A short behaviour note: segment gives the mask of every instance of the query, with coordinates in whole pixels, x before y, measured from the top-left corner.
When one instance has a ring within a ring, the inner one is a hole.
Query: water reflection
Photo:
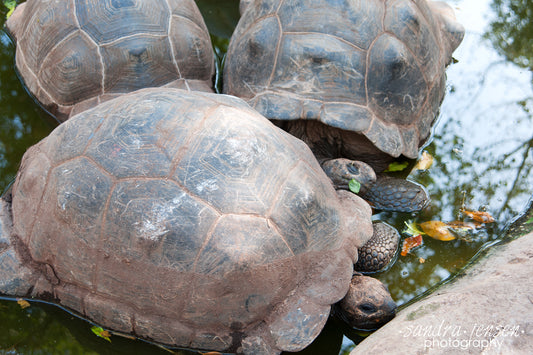
[[[0,4],[0,119],[0,194],[12,180],[16,173],[22,155],[28,146],[33,144],[48,134],[54,126],[53,121],[49,119],[31,99],[16,75],[14,67],[14,46],[6,33],[2,30],[6,11],[4,7]]]
[[[428,172],[418,172],[411,177],[427,186],[433,201],[430,207],[418,216],[382,212],[377,218],[388,221],[401,229],[405,219],[454,221],[463,202],[472,209],[487,209],[498,221],[471,236],[472,241],[459,240],[443,242],[426,238],[422,246],[406,257],[400,257],[391,269],[377,276],[387,284],[396,301],[402,304],[447,278],[464,266],[479,249],[500,237],[508,222],[525,208],[533,190],[532,158],[533,130],[532,120],[533,100],[531,66],[533,54],[532,10],[531,0],[458,0],[448,2],[454,6],[459,20],[467,29],[465,39],[453,56],[459,61],[448,69],[448,93],[442,105],[441,114],[432,143],[425,148],[436,160]],[[57,308],[33,304],[29,309],[23,310],[14,302],[0,301],[0,350],[15,351],[20,354],[43,353],[103,354],[112,353],[165,353],[152,346],[137,348],[142,343],[115,338],[111,345],[91,334],[88,324]],[[13,69],[14,48],[4,33],[0,31],[0,190],[13,179],[23,153],[29,146],[48,134],[54,125],[25,92]],[[236,1],[197,0],[198,4],[206,17],[221,63],[231,30],[237,20]],[[342,337],[342,331],[357,342],[360,336],[343,328],[337,322],[329,322],[326,330],[306,354],[334,354],[342,346],[341,353],[347,353],[353,346],[353,341]],[[0,11],[0,26],[6,13],[3,7]]]
[[[533,0],[494,0],[491,5],[495,15],[495,19],[491,22],[489,31],[483,37],[490,39],[495,49],[509,60],[524,68],[533,69]]]
[[[379,276],[389,287],[398,303],[402,304],[459,270],[480,248],[499,238],[511,219],[524,210],[533,190],[533,176],[531,170],[533,159],[530,153],[533,139],[533,127],[532,122],[533,97],[530,71],[518,67],[504,58],[494,48],[489,40],[491,32],[486,19],[494,18],[488,1],[454,1],[459,20],[465,25],[467,31],[463,42],[453,56],[459,61],[447,70],[449,91],[443,103],[439,123],[435,129],[433,142],[425,149],[436,158],[430,171],[416,173],[411,177],[427,186],[432,198],[432,204],[428,209],[416,217],[417,221],[437,220],[450,221],[459,219],[458,212],[463,203],[473,210],[487,210],[496,218],[497,222],[469,236],[469,241],[461,240],[443,242],[425,238],[424,245],[406,257],[401,257],[391,270]],[[399,228],[408,215],[381,214],[381,219],[391,219]],[[529,47],[531,57],[533,47]],[[530,33],[529,42],[533,39]]]

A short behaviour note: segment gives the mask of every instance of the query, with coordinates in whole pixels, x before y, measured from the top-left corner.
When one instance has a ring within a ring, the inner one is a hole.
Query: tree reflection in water
[[[496,19],[491,22],[490,29],[484,36],[492,42],[496,50],[510,61],[524,68],[533,69],[533,0],[494,0],[491,6],[495,14]]]
[[[435,129],[433,142],[425,148],[436,159],[430,171],[413,173],[412,178],[427,186],[432,198],[432,205],[418,216],[382,212],[378,217],[402,229],[403,221],[410,218],[418,221],[437,220],[449,221],[457,219],[457,213],[463,202],[472,209],[487,209],[498,221],[471,236],[471,242],[460,240],[443,242],[426,238],[423,245],[406,257],[400,257],[391,269],[376,276],[387,284],[396,301],[400,304],[404,303],[445,279],[465,265],[476,252],[486,244],[498,239],[509,222],[525,208],[533,190],[533,152],[533,129],[532,120],[533,100],[531,68],[533,63],[532,0],[475,0],[449,0],[450,4],[455,7],[458,18],[467,28],[465,39],[454,55],[458,61],[447,70],[449,91],[443,103],[439,122]],[[29,310],[21,310],[16,303],[0,301],[0,350],[20,350],[19,353],[58,352],[68,348],[73,353],[127,353],[140,342],[115,341],[111,344],[93,336],[87,323],[73,320],[69,313],[50,307],[44,307],[44,311],[34,303]],[[46,135],[54,125],[29,97],[16,77],[13,67],[13,47],[4,33],[0,33],[0,189],[5,188],[16,172],[22,155],[28,147]],[[227,15],[223,7],[212,6],[217,0],[200,0],[204,11],[210,11],[209,22],[221,18],[219,25],[209,25],[211,31],[225,36],[236,19],[235,14]],[[331,349],[338,348],[338,327],[330,327],[320,341],[320,346]],[[353,345],[345,339],[343,351],[347,352]],[[217,40],[221,60],[224,43]],[[6,11],[2,7],[0,11],[0,26]],[[146,353],[157,351],[154,347],[146,347]],[[43,326],[51,331],[40,332]]]

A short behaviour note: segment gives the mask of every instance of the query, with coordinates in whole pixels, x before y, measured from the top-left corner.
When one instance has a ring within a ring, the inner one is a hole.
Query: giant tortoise
[[[5,24],[16,41],[16,66],[29,91],[43,107],[60,121],[66,120],[70,115],[95,105],[112,97],[146,87],[167,86],[206,91],[212,91],[212,79],[214,72],[214,56],[208,31],[194,0],[71,0],[59,1],[29,0],[18,6]]]
[[[147,88],[112,99],[70,118],[25,154],[9,197],[0,202],[0,294],[43,299],[54,302],[108,328],[167,345],[253,354],[266,354],[303,349],[318,335],[329,315],[331,306],[348,293],[358,249],[372,236],[371,209],[361,198],[344,190],[336,191],[305,143],[278,128],[239,99],[229,96],[167,88]],[[375,328],[381,320],[389,320],[395,306],[387,292],[365,299],[359,315]]]
[[[224,72],[224,92],[244,99],[253,107],[268,118],[276,121],[292,134],[307,142],[337,187],[348,188],[348,182],[353,178],[363,183],[363,192],[378,208],[411,211],[422,208],[427,198],[425,191],[416,185],[389,180],[374,182],[376,178],[373,171],[382,172],[394,157],[416,158],[420,147],[428,138],[445,91],[445,67],[451,60],[451,54],[462,40],[464,29],[455,21],[453,10],[444,3],[421,0],[260,0],[250,1],[242,0],[241,5],[242,16],[230,41]],[[392,195],[385,193],[398,186],[396,193]]]

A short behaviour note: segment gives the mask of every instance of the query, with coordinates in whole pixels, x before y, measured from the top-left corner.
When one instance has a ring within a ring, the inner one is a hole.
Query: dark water
[[[462,203],[474,210],[486,210],[495,217],[496,222],[461,239],[446,242],[425,238],[424,244],[405,257],[399,257],[392,268],[376,276],[386,283],[398,304],[404,304],[438,283],[443,282],[462,267],[481,249],[489,246],[498,240],[509,223],[525,209],[533,190],[533,151],[533,82],[532,77],[533,57],[533,0],[449,0],[467,31],[464,41],[454,55],[458,62],[448,68],[448,93],[443,104],[432,142],[425,148],[434,158],[433,166],[427,171],[413,173],[410,178],[426,185],[433,201],[428,209],[417,215],[382,213],[376,217],[403,229],[403,221],[456,220]],[[23,309],[14,301],[0,300],[0,354],[163,354],[167,352],[147,343],[112,336],[112,344],[92,334],[90,324],[71,315],[57,307],[33,302],[30,308]],[[28,147],[44,138],[57,124],[33,102],[20,83],[14,71],[14,47],[6,35],[0,31],[0,191],[6,188],[15,176],[22,155]],[[213,37],[213,41],[221,59],[238,16],[236,1],[197,0]],[[348,353],[360,336],[331,321],[312,347],[302,353],[313,354],[329,354]],[[7,10],[1,7],[1,26]]]

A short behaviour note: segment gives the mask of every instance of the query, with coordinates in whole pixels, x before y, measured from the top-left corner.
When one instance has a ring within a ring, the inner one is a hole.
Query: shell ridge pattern
[[[367,134],[368,133],[371,131],[372,131],[373,126],[376,120],[378,120],[377,116],[370,110],[369,110],[371,114],[371,122],[369,124],[368,128],[364,131],[360,132],[367,137],[368,137]]]
[[[369,71],[371,66],[370,59],[370,54],[375,44],[380,36],[377,35],[370,44],[366,53],[365,64],[365,74],[364,79],[365,95],[367,106],[370,102],[368,86]],[[377,118],[373,111],[371,110],[369,105],[368,109],[371,114],[371,122],[370,122],[367,130],[362,132],[366,137],[366,133],[370,132],[374,122]],[[385,9],[384,8],[383,15],[381,21],[381,26],[383,30],[384,24],[386,13],[387,8],[385,3],[384,5]]]
[[[46,194],[48,188],[51,172],[52,174],[53,169],[51,166],[46,175],[45,182],[37,207],[36,212],[36,216],[41,214],[42,204],[44,198]],[[37,222],[37,218],[34,218],[30,227],[28,235],[27,245],[31,245],[31,244],[33,237],[33,233],[35,225]],[[47,154],[43,154],[50,163],[51,163],[50,159],[45,155]],[[32,259],[34,258],[30,249],[30,252]]]
[[[303,35],[316,34],[333,38],[357,50],[357,51],[366,52],[366,50],[347,40],[339,36],[334,34],[321,32],[317,31],[303,31],[297,32],[287,31],[282,34],[287,35]]]
[[[174,155],[171,161],[171,167],[168,176],[169,180],[174,175],[179,164],[184,155],[186,154],[189,149],[191,141],[194,137],[196,132],[201,131],[205,127],[205,123],[207,119],[214,110],[218,108],[218,105],[222,105],[216,101],[206,97],[203,97],[214,103],[219,104],[210,108],[205,112],[203,117],[194,129],[190,129],[190,131],[184,143],[178,150]],[[176,180],[172,180],[177,182],[179,186],[189,193],[192,196],[203,201],[219,213],[221,213],[216,207],[211,205],[208,201],[205,201],[200,197],[184,187],[181,183]],[[182,111],[182,116],[184,113]]]
[[[45,62],[51,54],[57,48],[63,43],[78,34],[84,32],[80,29],[79,29],[70,33],[61,40],[56,43],[44,57],[43,56],[42,62]],[[46,69],[45,66],[41,66],[40,65],[39,70],[36,74],[37,79],[40,85],[39,86],[40,90],[45,91],[46,93],[49,97],[53,97],[45,90],[40,79],[40,78],[42,71]]]
[[[80,22],[78,16],[78,11],[77,7],[76,0],[71,0],[72,4],[73,11],[74,15],[74,19],[79,30],[81,28]]]
[[[296,160],[293,164],[288,170],[287,168],[287,173],[285,178],[282,183],[279,184],[277,194],[276,192],[275,197],[272,201],[270,208],[265,212],[265,216],[267,216],[267,218],[271,219],[271,217],[273,210],[277,204],[282,194],[281,192],[287,180],[287,178],[292,172],[292,171],[296,169],[300,162]]]
[[[92,292],[98,291],[98,277],[100,273],[99,270],[99,265],[102,265],[106,254],[103,248],[104,242],[104,234],[105,228],[104,228],[107,218],[109,207],[111,202],[111,198],[118,183],[118,179],[114,179],[113,184],[111,187],[102,211],[101,225],[96,247],[97,255],[97,261],[94,266],[93,270],[92,285]]]
[[[27,40],[26,36],[28,36],[32,34],[32,32],[30,31],[24,31],[20,34],[20,38],[16,41],[21,44]],[[32,16],[24,26],[21,26],[21,28],[25,28],[28,27],[28,23],[32,21],[33,16],[39,16],[43,13],[40,11],[35,11],[34,15]],[[29,6],[26,6],[24,13],[29,12],[31,13],[31,11],[27,11]],[[21,45],[17,45],[17,49],[19,47],[24,47]],[[37,19],[38,24],[39,23],[39,19]],[[77,23],[77,19],[75,15],[76,21]],[[66,35],[70,35],[70,33]],[[19,6],[22,5],[21,3]],[[37,6],[39,6],[38,3]],[[72,31],[75,32],[75,30]],[[70,0],[73,1],[75,0]]]
[[[102,54],[100,45],[81,27],[80,22],[78,16],[78,12],[76,4],[76,0],[72,0],[74,12],[74,18],[77,26],[81,33],[83,33],[89,40],[90,41],[95,44],[101,66],[101,94],[102,96],[105,92],[105,66]],[[98,98],[98,102],[100,100],[99,96]]]
[[[281,6],[284,2],[284,0],[282,0],[279,5],[275,12],[275,17],[277,21],[280,33],[280,35],[277,42],[274,56],[274,60],[271,73],[266,85],[267,88],[271,87],[272,80],[273,80],[277,65],[279,56],[280,55],[280,51],[282,40],[284,36],[283,29],[280,18],[279,17],[278,12]],[[248,86],[247,82],[245,84]]]
[[[72,32],[65,37],[55,45],[52,48],[43,59],[44,63],[54,50],[64,42],[68,40],[78,34],[80,34],[89,39],[89,41],[95,44],[97,51],[101,67],[101,95],[105,92],[104,88],[105,78],[105,67],[102,56],[100,51],[101,47],[92,39],[90,35],[86,33],[83,29],[79,28],[77,30]],[[51,94],[46,91],[43,86],[39,77],[42,71],[43,70],[48,69],[43,64],[40,68],[38,73],[36,77],[40,85],[40,90],[46,93],[46,95],[53,99],[53,101],[57,101]],[[69,106],[74,106],[72,105],[66,105]]]
[[[226,106],[210,98],[205,98],[217,104],[207,110],[202,119],[194,129],[191,129],[186,141],[178,150],[171,161],[171,167],[167,178],[176,184],[180,188],[196,201],[199,201],[214,210],[219,215],[219,219],[224,213],[219,208],[207,200],[205,200],[199,195],[185,186],[186,185],[187,176],[185,176],[184,184],[176,179],[172,178],[175,174],[179,164],[184,155],[186,154],[189,149],[190,144],[189,144],[194,137],[194,133],[200,131],[205,127],[205,123],[210,114],[221,106]],[[190,164],[195,162],[190,161],[186,171],[189,171]]]
[[[172,51],[173,57],[173,61],[175,64],[179,75],[181,79],[183,77],[182,76],[179,68],[175,58],[176,58],[175,48],[170,40],[171,38],[170,34],[171,26],[171,22],[174,17],[182,19],[188,22],[202,31],[204,31],[204,28],[198,24],[198,23],[187,17],[179,14],[172,14],[169,19],[169,23],[168,30],[169,31],[168,40],[170,43],[170,47]],[[198,48],[197,44],[195,44],[196,54],[197,58],[200,58],[200,53],[198,52]],[[185,84],[188,90],[192,91],[189,87],[187,80],[185,80]]]
[[[429,31],[430,34],[435,40],[439,45],[439,46],[442,45],[441,36],[436,34],[438,33],[440,34],[442,30],[441,30],[440,26],[436,26],[432,25],[431,24],[435,22],[430,20],[436,20],[437,23],[440,23],[440,19],[429,19],[426,16],[426,12],[421,9],[418,1],[414,1],[414,5],[418,11],[421,15],[426,24],[433,29],[433,31]],[[445,57],[443,56],[439,56],[439,62],[443,61]]]
[[[300,93],[286,92],[282,90],[278,90],[271,88],[267,90],[266,90],[255,96],[256,97],[258,98],[262,96],[267,96],[271,94],[281,93],[285,96],[293,97],[297,99],[300,98]],[[332,100],[328,100],[327,103],[336,104],[340,104],[352,106],[367,109],[369,105],[364,105],[352,102],[338,101]],[[323,104],[324,101],[319,99],[313,98],[305,98],[305,101],[310,102],[315,102]]]
[[[277,17],[277,14],[268,14],[266,15],[258,18],[256,22],[261,21],[267,18],[273,17]],[[256,92],[253,87],[248,84],[248,83],[243,81],[243,84],[253,93],[254,97]],[[250,31],[255,27],[253,26],[249,26],[242,34],[243,37]],[[228,60],[233,53],[229,52],[228,51],[226,59],[226,63],[230,61]],[[228,82],[228,85],[231,85],[231,82]],[[278,17],[278,21],[279,23],[279,19]],[[268,88],[268,86],[264,88]],[[272,76],[273,75],[269,76],[272,77]]]
[[[89,138],[87,141],[87,143],[83,150],[81,154],[82,155],[88,158],[89,158],[87,154],[86,153],[88,148],[90,147],[95,135],[99,132],[100,129],[104,123],[104,118],[100,118],[99,124],[97,126],[94,130],[89,137]],[[108,173],[107,170],[106,173]]]
[[[213,223],[206,234],[206,236],[195,257],[192,267],[191,272],[196,274],[196,270],[200,257],[210,241],[213,235],[215,230],[223,216],[218,210],[219,214],[219,215]],[[189,297],[194,291],[196,284],[192,282],[190,289],[189,294],[184,297],[186,299],[190,298]]]
[[[176,68],[178,75],[179,78],[183,78],[182,77],[181,71],[178,64],[176,60],[176,51],[172,42],[170,38],[170,33],[172,26],[172,20],[175,15],[172,12],[170,5],[167,0],[164,1],[167,6],[169,13],[172,14],[169,18],[168,24],[167,27],[167,39],[172,55],[172,61],[174,65]],[[187,88],[189,89],[187,82],[185,81]]]
[[[119,38],[104,42],[103,40],[100,44],[102,46],[111,46],[117,43],[124,41],[125,39],[129,39],[137,37],[143,37],[160,38],[167,37],[167,34],[144,33],[138,34],[140,33],[134,33],[132,34],[123,36]]]
[[[279,227],[272,218],[268,217],[266,220],[268,228],[273,228],[280,237],[287,247],[291,254],[291,256],[295,256],[296,254],[293,249],[288,242],[284,236],[282,232]]]
[[[44,88],[41,83],[39,78],[36,74],[30,67],[31,66],[27,65],[27,61],[23,52],[24,51],[18,51],[16,58],[17,63],[19,60],[25,63],[25,65],[19,67],[23,67],[27,69],[29,73],[33,76],[39,87],[39,90],[47,96],[50,101],[54,101],[54,100],[50,93],[46,90]],[[22,80],[25,81],[25,85],[27,88],[26,80]]]
[[[314,172],[318,174],[323,174],[324,172],[322,168],[318,164],[318,169],[317,169],[311,165],[308,161],[296,161],[294,165],[288,170],[287,175],[288,177],[294,168],[295,169],[298,164],[298,163],[302,163],[308,167]],[[292,142],[291,141],[294,137],[291,135],[285,134],[284,135],[285,131],[282,131],[283,134],[280,135],[286,144],[293,146]],[[277,201],[278,197],[277,196],[275,202],[273,202],[273,207]],[[270,216],[270,214],[272,209],[272,206],[268,212]],[[279,189],[281,192],[281,187]],[[329,178],[328,181],[330,181]],[[279,184],[282,185],[284,184]]]
[[[424,70],[421,70],[422,66],[420,62],[420,59],[416,58],[418,57],[409,46],[405,45],[401,38],[400,38],[394,33],[387,30],[386,30],[381,34],[386,34],[396,39],[401,43],[403,44],[404,48],[406,48],[409,53],[414,59],[416,65],[422,75],[422,77],[425,83],[429,86],[427,76]],[[376,39],[380,37],[381,36],[377,36]]]

